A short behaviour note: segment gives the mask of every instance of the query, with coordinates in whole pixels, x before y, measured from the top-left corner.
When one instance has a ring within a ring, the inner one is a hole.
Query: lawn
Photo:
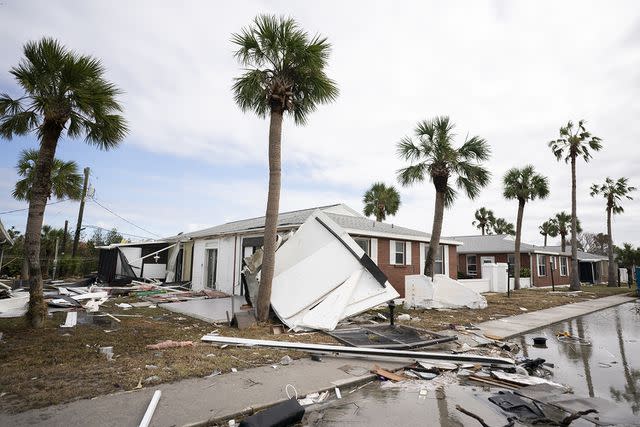
[[[133,301],[121,298],[108,300],[103,306],[103,312],[128,315],[118,323],[106,317],[93,318],[101,323],[84,324],[71,328],[60,328],[66,313],[57,313],[50,316],[44,329],[35,331],[26,327],[23,319],[0,319],[0,372],[0,410],[13,412],[133,389],[140,383],[144,386],[192,377],[203,377],[217,370],[227,373],[233,368],[240,370],[255,366],[277,363],[286,354],[299,359],[303,354],[280,350],[237,348],[231,346],[224,348],[199,342],[202,335],[217,329],[221,335],[311,342],[334,343],[333,339],[322,333],[272,335],[269,326],[259,326],[241,331],[229,327],[209,324],[158,308],[137,308],[124,310],[115,306],[116,302]],[[490,306],[485,310],[423,311],[397,309],[398,313],[406,313],[421,319],[408,324],[434,330],[446,328],[452,323],[477,323],[502,316],[523,313],[520,307],[531,311],[630,291],[626,288],[586,287],[579,296],[551,294],[546,290],[522,290],[512,293],[510,298],[502,294],[486,295]],[[145,347],[167,339],[194,342],[194,346],[161,350],[150,350]],[[114,358],[110,362],[98,349],[105,346],[113,346]]]

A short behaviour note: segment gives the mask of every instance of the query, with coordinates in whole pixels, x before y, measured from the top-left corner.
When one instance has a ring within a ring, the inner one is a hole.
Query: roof
[[[7,231],[3,225],[1,221],[0,222],[0,244],[4,244],[7,243],[12,246],[14,242],[12,238]]]
[[[515,237],[508,235],[472,235],[470,236],[454,236],[453,239],[458,240],[464,244],[458,248],[458,253],[463,254],[492,253],[515,253]],[[558,252],[545,247],[541,247],[522,242],[521,241],[520,250],[523,253],[548,253],[557,254]]]
[[[291,228],[296,228],[303,224],[315,210],[320,210],[348,232],[352,234],[360,234],[368,236],[376,236],[429,242],[431,235],[425,232],[369,219],[344,204],[328,205],[280,213],[278,219],[278,228],[284,229]],[[253,231],[263,231],[265,224],[265,216],[231,222],[201,230],[182,234],[171,237],[166,240],[211,237],[222,235],[247,233]],[[459,244],[461,243],[442,237],[441,242],[447,244]]]
[[[578,250],[577,257],[579,261],[589,262],[593,262],[604,261],[608,260],[608,257],[604,255],[594,254]],[[546,248],[550,250],[554,250],[564,255],[571,256],[571,248],[568,244],[563,253],[561,250],[561,246],[547,246]]]

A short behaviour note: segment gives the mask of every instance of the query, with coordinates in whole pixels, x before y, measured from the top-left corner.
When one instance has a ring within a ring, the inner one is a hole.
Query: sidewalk
[[[358,359],[323,357],[322,362],[315,362],[308,359],[295,360],[291,365],[276,367],[264,366],[210,378],[195,378],[130,392],[121,393],[34,410],[13,415],[0,413],[0,425],[95,426],[135,426],[140,422],[155,389],[162,389],[162,396],[152,420],[151,426],[178,426],[203,423],[210,419],[238,413],[249,407],[255,408],[286,398],[285,388],[288,383],[294,385],[300,395],[333,387],[338,384],[345,395],[357,384],[368,381],[373,375],[358,377],[349,375],[339,368],[345,365],[370,369],[375,362]],[[566,305],[482,323],[478,325],[483,332],[507,338],[557,322],[635,300],[635,298],[620,296],[612,296],[594,300]],[[380,366],[390,369],[402,367],[400,363],[378,362]],[[459,341],[466,342],[463,335]]]

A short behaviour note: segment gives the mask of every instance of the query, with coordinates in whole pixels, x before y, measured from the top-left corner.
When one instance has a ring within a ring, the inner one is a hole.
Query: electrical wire
[[[89,200],[91,200],[101,207],[115,216],[126,222],[131,225],[149,234],[157,237],[162,238],[163,237],[159,235],[143,228],[124,218],[110,209],[100,203],[93,197]]]
[[[17,212],[25,211],[29,210],[29,207],[25,207],[27,208],[24,208],[0,212],[0,215],[12,213]],[[65,202],[70,200],[72,199],[66,198],[68,199],[57,200],[59,201],[47,203],[46,206],[54,205],[60,203]]]
[[[132,234],[119,231],[118,230],[118,234],[125,236],[128,236],[143,239],[149,239],[149,237]],[[100,229],[100,230],[108,232],[112,230],[106,228],[93,225],[91,225],[83,224],[82,227],[85,228]]]

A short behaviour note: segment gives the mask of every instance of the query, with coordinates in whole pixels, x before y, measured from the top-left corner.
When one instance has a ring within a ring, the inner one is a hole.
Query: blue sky
[[[569,167],[556,162],[546,144],[569,119],[587,119],[590,131],[604,139],[604,148],[590,164],[578,163],[579,216],[586,231],[605,231],[604,203],[588,196],[588,186],[609,176],[627,176],[633,185],[640,186],[638,139],[640,132],[640,5],[636,2],[534,2],[478,1],[434,2],[328,2],[320,6],[307,3],[247,1],[243,3],[139,1],[114,6],[113,2],[3,0],[0,4],[0,92],[20,95],[7,70],[19,62],[23,42],[51,35],[70,48],[100,57],[108,71],[106,76],[125,92],[121,99],[132,132],[118,149],[103,153],[80,141],[62,140],[56,156],[92,168],[91,182],[96,199],[133,223],[162,236],[263,214],[266,201],[268,121],[241,112],[234,104],[230,87],[240,68],[233,59],[229,35],[247,25],[258,12],[292,15],[307,31],[325,34],[333,46],[328,72],[342,90],[335,104],[320,107],[304,128],[287,121],[283,133],[283,185],[281,211],[341,202],[361,211],[361,195],[372,182],[380,180],[398,185],[404,202],[393,223],[426,231],[431,230],[434,193],[430,183],[401,189],[395,180],[395,171],[404,165],[395,157],[395,144],[412,130],[418,120],[449,114],[457,125],[459,145],[468,133],[483,136],[492,147],[493,155],[488,164],[494,179],[476,201],[461,197],[446,214],[443,232],[448,235],[475,234],[471,223],[475,209],[483,205],[514,223],[517,206],[501,197],[501,177],[508,168],[531,163],[551,180],[551,197],[528,205],[525,211],[524,241],[541,244],[537,225],[560,210],[570,210]],[[0,212],[26,207],[9,196],[16,176],[13,168],[20,149],[38,146],[33,137],[0,142]],[[614,220],[614,240],[640,244],[640,230],[637,225],[640,192],[634,201],[626,203],[627,212]],[[149,236],[90,202],[85,212],[85,223],[143,236]],[[79,204],[67,202],[49,207],[44,222],[60,227],[66,218],[74,225]],[[0,214],[6,225],[23,229],[27,213]]]

